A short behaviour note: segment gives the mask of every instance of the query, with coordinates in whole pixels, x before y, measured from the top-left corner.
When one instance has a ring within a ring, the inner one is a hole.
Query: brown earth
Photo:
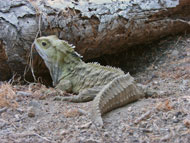
[[[147,50],[138,58],[133,54],[122,60],[118,59],[120,65],[125,71],[132,66],[131,61],[134,61],[134,66],[130,70],[138,81],[143,84],[160,91],[160,97],[145,98],[133,103],[117,109],[103,116],[104,124],[104,129],[97,129],[91,122],[88,116],[88,109],[92,102],[84,103],[75,103],[52,101],[55,95],[53,91],[49,96],[43,95],[46,90],[54,90],[51,88],[47,88],[39,83],[35,84],[24,85],[14,84],[0,83],[0,143],[34,143],[57,143],[61,142],[66,143],[120,143],[158,143],[162,142],[173,143],[186,143],[190,141],[190,34],[182,37],[164,39]]]

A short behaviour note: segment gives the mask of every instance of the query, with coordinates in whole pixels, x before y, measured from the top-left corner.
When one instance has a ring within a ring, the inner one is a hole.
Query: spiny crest
[[[95,67],[96,68],[97,68],[110,71],[112,72],[121,73],[119,74],[124,74],[124,72],[119,68],[117,68],[109,66],[103,66],[96,62],[92,62],[90,63],[86,63],[88,64]]]
[[[68,52],[77,57],[82,58],[82,56],[74,50],[75,48],[75,46],[71,44],[70,45],[67,41],[63,40],[61,41],[63,41],[62,44],[63,42],[63,47],[66,48],[67,48]]]
[[[75,45],[74,47],[73,45],[68,43],[67,41],[63,40],[62,39],[64,48],[67,48],[70,52],[74,52]]]
[[[99,107],[101,103],[100,102],[100,101],[105,99],[106,96],[111,98],[113,96],[109,96],[107,95],[109,91],[110,92],[111,92],[115,94],[116,95],[117,95],[128,86],[128,85],[133,83],[134,79],[133,76],[132,78],[128,72],[126,75],[121,75],[118,77],[117,77],[112,81],[103,87],[103,88],[98,94],[95,99],[96,104],[97,104]],[[126,84],[126,87],[122,87],[121,84],[124,83]]]

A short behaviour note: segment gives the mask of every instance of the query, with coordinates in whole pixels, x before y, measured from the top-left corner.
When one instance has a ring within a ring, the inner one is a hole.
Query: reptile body
[[[78,102],[84,102],[93,100],[90,110],[90,115],[93,122],[102,126],[103,124],[101,115],[105,114],[107,112],[124,105],[137,100],[145,96],[144,90],[137,85],[134,80],[135,79],[128,74],[125,74],[121,69],[108,66],[102,66],[97,63],[86,63],[81,60],[81,56],[76,52],[74,50],[74,46],[70,45],[66,41],[58,39],[56,36],[52,35],[53,36],[41,37],[35,40],[35,45],[36,49],[40,55],[43,59],[50,72],[53,81],[53,85],[57,88],[62,90],[66,92],[71,92],[79,95],[76,96],[64,97],[57,97],[56,99],[65,101]]]

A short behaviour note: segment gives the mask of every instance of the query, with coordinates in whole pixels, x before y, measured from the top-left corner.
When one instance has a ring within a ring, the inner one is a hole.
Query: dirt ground
[[[67,102],[53,101],[55,94],[53,93],[47,97],[43,93],[47,90],[54,90],[51,88],[47,88],[43,85],[39,84],[19,85],[20,84],[12,85],[2,82],[0,84],[0,143],[57,143],[140,143],[160,143],[164,142],[171,143],[186,143],[190,142],[190,35],[185,36],[179,36],[175,38],[168,38],[157,43],[152,48],[157,52],[147,52],[154,59],[147,65],[139,62],[139,72],[133,74],[137,81],[159,91],[160,95],[156,97],[145,98],[110,112],[103,116],[104,125],[103,129],[96,128],[91,122],[88,116],[88,110],[92,102],[84,103],[71,103]]]

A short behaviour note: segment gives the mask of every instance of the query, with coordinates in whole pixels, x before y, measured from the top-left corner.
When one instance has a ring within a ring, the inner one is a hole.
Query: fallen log
[[[106,0],[74,0],[76,1],[68,0],[16,0],[5,0],[0,2],[0,56],[0,80],[4,80],[10,78],[13,72],[23,75],[31,49],[32,43],[36,36],[55,34],[60,38],[68,41],[76,46],[76,50],[87,60],[99,57],[105,54],[114,54],[123,51],[131,47],[156,41],[166,36],[179,34],[180,33],[189,32],[190,28],[189,20],[190,18],[190,0],[120,0],[116,1]],[[39,73],[44,76],[48,71],[35,51],[33,54],[34,58],[33,62],[35,73]]]

